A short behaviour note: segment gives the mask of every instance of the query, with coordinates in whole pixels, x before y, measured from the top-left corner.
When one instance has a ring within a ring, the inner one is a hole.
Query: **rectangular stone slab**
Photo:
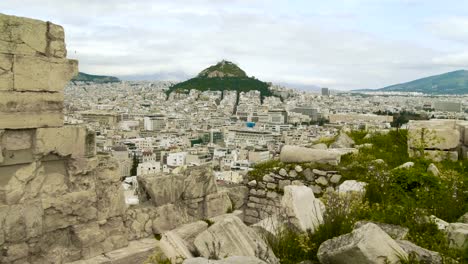
[[[31,55],[41,55],[51,57],[66,58],[66,51],[64,39],[64,32],[62,27],[52,23],[33,19],[0,14],[0,53]]]
[[[10,92],[0,91],[0,129],[8,128],[9,129],[34,128],[43,127],[55,127],[63,125],[63,93],[48,93],[26,92]]]
[[[37,91],[58,92],[62,92],[65,85],[69,82],[71,78],[77,74],[78,64],[76,60],[59,59],[53,58],[28,56],[20,55],[14,55],[13,72],[13,83],[14,81],[13,89],[16,91]]]
[[[44,112],[20,112],[4,113],[0,113],[0,129],[6,128],[13,129],[33,128],[48,127],[58,127],[63,126],[63,115],[62,111],[54,111],[56,112],[49,111]]]

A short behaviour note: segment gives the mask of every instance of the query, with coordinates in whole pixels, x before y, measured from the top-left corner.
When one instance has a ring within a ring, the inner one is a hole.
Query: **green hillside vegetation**
[[[464,70],[460,70],[439,75],[432,76],[420,79],[405,83],[390,86],[379,89],[376,91],[386,91],[409,92],[419,92],[427,94],[468,94],[468,71]]]
[[[71,79],[73,80],[70,81],[74,82],[78,81],[85,82],[104,83],[108,83],[121,82],[119,81],[121,80],[116,77],[111,76],[95,75],[88,74],[81,72],[79,72],[78,75]]]
[[[314,232],[300,233],[293,229],[287,229],[283,231],[276,237],[266,236],[265,240],[269,243],[281,263],[298,263],[306,259],[318,264],[317,253],[320,244],[327,240],[351,232],[355,223],[361,220],[365,220],[398,225],[409,228],[409,233],[406,239],[424,248],[438,252],[442,255],[445,263],[456,263],[451,260],[456,260],[460,263],[468,263],[468,252],[454,249],[449,247],[446,235],[437,228],[436,224],[427,220],[429,215],[433,215],[448,222],[454,222],[468,210],[468,161],[447,161],[434,163],[440,171],[440,176],[434,176],[426,170],[431,161],[421,158],[409,158],[407,151],[407,130],[394,130],[387,134],[376,134],[369,138],[365,138],[367,133],[363,131],[354,131],[349,134],[357,144],[371,143],[373,147],[361,149],[358,154],[350,154],[343,156],[340,164],[336,166],[306,163],[300,164],[303,168],[314,168],[339,171],[344,180],[355,180],[368,183],[364,197],[345,198],[332,192],[327,192],[320,198],[325,204],[327,209],[324,215],[324,223]],[[269,172],[277,172],[278,168],[292,169],[298,164],[284,164],[277,160],[258,164],[248,175],[250,179],[259,179]],[[411,169],[392,169],[408,161],[412,161],[416,164]],[[421,263],[412,259],[402,261],[402,263]],[[385,163],[373,162],[377,159],[383,159]]]
[[[226,61],[222,61],[215,65],[209,67],[198,74],[198,76],[183,82],[171,86],[167,92],[168,95],[173,92],[182,93],[188,93],[192,89],[203,91],[227,91],[231,90],[239,92],[259,91],[262,99],[268,96],[275,96],[269,88],[269,84],[261,81],[253,77],[248,77],[245,72],[233,63]]]
[[[195,77],[184,82],[176,84],[171,87],[170,88],[168,93],[175,92],[184,93],[188,93],[192,89],[203,91],[219,91],[234,90],[240,92],[246,92],[250,91],[255,90],[259,91],[262,97],[273,96],[273,94],[270,90],[268,84],[253,78],[245,77],[217,77],[209,78],[199,77]]]

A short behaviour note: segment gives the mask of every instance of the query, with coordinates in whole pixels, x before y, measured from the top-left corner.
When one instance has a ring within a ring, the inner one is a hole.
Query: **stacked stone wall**
[[[303,168],[299,165],[292,169],[282,168],[276,168],[275,172],[264,175],[261,181],[252,181],[248,183],[249,191],[247,205],[245,209],[245,214],[244,221],[248,224],[254,224],[272,215],[280,213],[281,203],[284,191],[284,187],[290,185],[305,185],[312,189],[313,193],[317,197],[321,196],[326,190],[335,190],[342,180],[337,171],[327,171],[309,168]]]

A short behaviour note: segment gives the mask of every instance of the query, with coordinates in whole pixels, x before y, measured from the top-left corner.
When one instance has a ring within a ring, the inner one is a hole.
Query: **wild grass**
[[[446,263],[456,260],[460,263],[468,263],[468,253],[449,248],[446,235],[438,229],[436,225],[428,220],[431,214],[448,222],[454,222],[468,210],[468,161],[446,161],[435,163],[441,173],[438,177],[427,172],[427,166],[433,162],[422,158],[409,158],[407,151],[407,132],[403,130],[395,130],[385,134],[375,134],[371,137],[365,137],[366,133],[358,131],[349,133],[357,144],[371,143],[373,147],[360,150],[359,154],[344,156],[340,165],[334,169],[338,170],[345,180],[352,179],[368,183],[365,195],[362,199],[353,199],[354,203],[329,194],[323,196],[322,200],[326,203],[327,210],[324,216],[324,223],[314,232],[300,233],[293,229],[286,229],[276,238],[269,238],[268,242],[281,263],[295,263],[305,260],[317,261],[317,252],[320,244],[329,239],[350,232],[353,228],[354,223],[360,220],[366,220],[398,225],[409,228],[408,240],[424,248],[438,252],[442,255]],[[396,167],[411,160],[415,165],[409,169],[393,169]],[[405,263],[418,263],[413,259],[407,259]],[[384,163],[375,162],[376,159],[382,159]],[[275,167],[283,164],[276,163]],[[295,164],[288,164],[291,168]]]

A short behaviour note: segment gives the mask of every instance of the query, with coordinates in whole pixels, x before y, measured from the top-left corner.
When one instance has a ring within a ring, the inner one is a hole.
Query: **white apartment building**
[[[167,153],[167,159],[166,164],[171,167],[176,167],[185,165],[186,157],[188,153],[186,152],[175,152],[171,153]]]
[[[167,120],[166,116],[162,115],[152,115],[150,116],[145,116],[144,119],[144,128],[145,130],[154,131],[156,130],[157,131],[166,129],[167,124]]]
[[[148,161],[146,162],[145,162],[138,164],[137,171],[137,176],[149,174],[157,173],[161,171],[161,167],[160,162],[152,161]]]
[[[272,133],[267,131],[261,131],[250,129],[232,129],[227,132],[226,143],[229,144],[239,145],[252,146],[265,145],[269,143],[274,142],[274,137]]]

